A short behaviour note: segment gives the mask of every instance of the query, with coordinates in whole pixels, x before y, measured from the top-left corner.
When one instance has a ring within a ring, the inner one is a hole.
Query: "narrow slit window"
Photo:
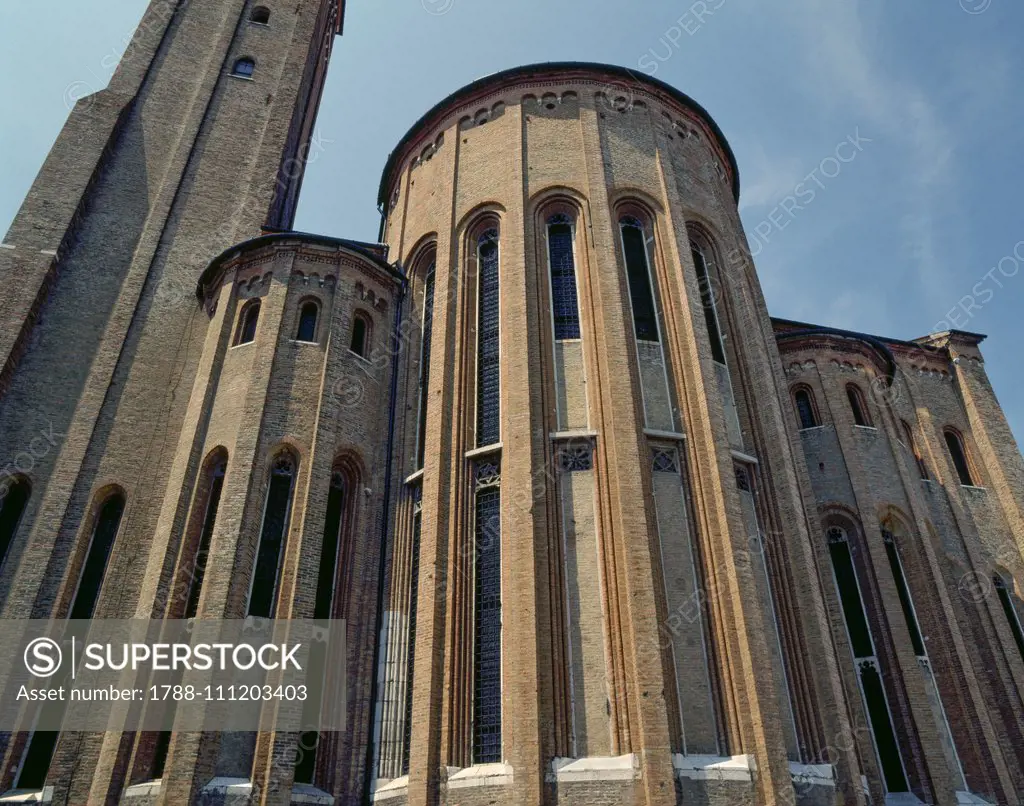
[[[270,12],[268,8],[264,6],[256,6],[253,10],[250,16],[250,21],[257,24],[268,25],[270,18]]]
[[[704,248],[694,243],[691,248],[691,254],[694,262],[701,298],[706,327],[710,341],[713,360],[720,364],[726,364],[726,357],[721,329],[718,317],[714,295],[714,289],[711,284],[708,262]]]
[[[951,429],[947,429],[944,433],[946,444],[960,482],[963,486],[974,486],[974,482],[970,469],[963,443],[961,435]]]
[[[422,319],[421,354],[420,362],[418,427],[417,442],[417,468],[423,468],[425,460],[426,432],[426,423],[429,394],[429,368],[431,355],[435,278],[435,266],[431,265],[424,282],[424,297]]]
[[[913,454],[919,473],[921,479],[929,479],[928,471],[915,439],[912,427],[905,419],[902,423],[907,448]]]
[[[349,351],[361,357],[366,357],[367,334],[368,329],[366,319],[361,315],[356,315],[353,322]]]
[[[26,478],[16,477],[13,481],[9,481],[5,490],[0,491],[3,495],[0,499],[0,567],[2,567],[28,502],[31,492],[31,487]]]
[[[242,78],[252,78],[255,70],[255,61],[250,58],[241,58],[236,61],[232,71],[232,75]]]
[[[573,226],[570,218],[562,213],[547,219],[547,235],[554,330],[555,340],[580,339],[580,319],[575,267]]]
[[[477,382],[477,447],[494,444],[500,442],[500,318],[499,295],[499,250],[498,233],[496,229],[489,229],[480,236],[478,243]]]
[[[241,312],[235,342],[236,346],[253,342],[255,338],[261,304],[259,300],[252,300],[243,307]]]
[[[801,429],[807,429],[817,427],[819,424],[811,394],[808,389],[801,388],[794,391],[794,397],[795,405]]]
[[[659,335],[655,304],[649,269],[646,236],[641,222],[637,218],[627,216],[620,220],[620,230],[632,311],[635,335],[638,341],[659,342]]]
[[[499,467],[493,462],[483,461],[477,465],[477,488],[475,497],[474,540],[474,634],[472,730],[473,764],[480,764],[502,761],[501,662],[501,548]]]
[[[301,306],[297,331],[296,336],[296,340],[306,342],[315,342],[316,328],[319,311],[319,307],[317,303],[313,301],[307,301]]]
[[[1017,648],[1022,660],[1024,660],[1024,631],[1008,585],[1003,577],[997,574],[994,578],[994,585],[1008,624],[1014,637]]]
[[[871,422],[868,413],[863,395],[860,389],[855,384],[848,384],[846,387],[847,396],[855,424],[859,426],[871,427]]]
[[[290,516],[295,474],[295,463],[290,455],[284,454],[275,459],[271,473],[248,606],[248,615],[270,618],[273,614],[280,559]]]

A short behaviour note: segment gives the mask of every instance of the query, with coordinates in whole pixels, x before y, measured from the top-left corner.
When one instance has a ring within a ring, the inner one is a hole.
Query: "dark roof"
[[[200,276],[196,290],[197,298],[204,299],[208,285],[214,280],[221,266],[239,252],[258,248],[281,241],[292,240],[300,240],[311,244],[344,248],[356,253],[378,266],[400,281],[405,281],[405,275],[395,266],[388,263],[381,255],[386,253],[386,246],[383,245],[325,236],[297,231],[266,231],[264,234],[232,246],[213,259]]]
[[[938,333],[911,340],[899,339],[834,328],[815,324],[775,317],[771,317],[772,325],[776,325],[777,335],[789,335],[794,332],[799,332],[804,334],[815,333],[839,335],[841,336],[911,348],[920,348],[922,343]],[[961,330],[941,331],[981,343],[987,335]]]
[[[536,74],[560,72],[599,72],[638,82],[668,95],[681,104],[698,114],[716,136],[728,159],[733,179],[732,189],[735,199],[739,199],[739,172],[734,155],[723,133],[705,109],[688,96],[663,81],[624,67],[600,63],[567,61],[563,62],[548,62],[521,66],[498,72],[479,79],[455,91],[433,106],[411,127],[391,153],[382,174],[378,196],[378,205],[386,204],[390,177],[406,148],[419,134],[421,130],[443,117],[449,108],[467,99],[479,91],[492,85]]]

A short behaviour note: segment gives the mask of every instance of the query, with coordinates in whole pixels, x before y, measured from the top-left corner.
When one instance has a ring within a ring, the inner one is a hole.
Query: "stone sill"
[[[982,486],[972,485],[967,485],[961,484],[960,486],[962,490],[974,492],[987,493],[987,488]]]
[[[923,802],[912,792],[903,792],[891,793],[885,794],[885,802],[886,806],[924,806]]]
[[[162,785],[162,779],[155,779],[127,787],[123,793],[122,800],[129,800],[137,798],[143,798],[151,795],[155,795],[160,792]]]
[[[876,433],[878,432],[878,428],[874,426],[870,426],[864,425],[854,424],[853,428],[858,429],[869,432]]]
[[[636,780],[641,777],[638,758],[635,754],[627,754],[617,757],[554,758],[551,763],[551,770],[545,774],[545,782],[564,784],[603,781],[625,781]]]
[[[52,787],[46,787],[42,790],[14,789],[0,794],[0,803],[33,803],[50,802],[52,799]]]
[[[315,806],[333,806],[335,799],[332,795],[309,784],[297,783],[299,784],[293,784],[290,803],[293,804],[311,804]]]
[[[753,755],[742,755],[730,757],[707,755],[689,755],[673,754],[673,765],[677,777],[696,780],[735,781],[752,781],[756,766]]]
[[[793,782],[803,785],[809,785],[826,786],[834,788],[836,785],[833,766],[829,764],[808,764],[793,762],[789,762],[789,770]]]
[[[502,443],[498,442],[485,446],[476,448],[465,452],[465,459],[471,459],[496,453],[500,453],[502,449]]]
[[[979,796],[975,794],[965,791],[956,791],[956,802],[962,806],[992,806],[992,804]]]
[[[513,784],[513,769],[510,765],[503,763],[487,763],[464,768],[448,768],[447,786],[448,790],[465,788],[489,786],[505,786]]]
[[[686,435],[682,433],[655,429],[644,428],[643,433],[648,437],[659,439],[663,439],[675,441],[686,441]]]
[[[404,775],[386,782],[378,783],[375,787],[371,797],[372,802],[384,801],[406,795],[408,789],[409,775]]]
[[[204,786],[202,790],[202,794],[216,794],[246,796],[252,793],[253,784],[251,780],[247,778],[221,777],[215,777]]]
[[[822,424],[806,428],[802,428],[798,429],[798,433],[802,434],[817,431],[826,429],[831,427],[830,424]]]
[[[414,472],[405,478],[403,483],[407,485],[411,484],[418,480],[422,478],[425,470],[422,468]]]

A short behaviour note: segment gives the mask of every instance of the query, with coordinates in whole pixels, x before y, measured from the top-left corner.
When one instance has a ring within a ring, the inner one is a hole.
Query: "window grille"
[[[501,762],[501,598],[500,487],[494,482],[478,488],[475,496],[474,613],[473,725],[472,730],[473,764]],[[486,478],[493,478],[495,470],[488,468]]]
[[[573,472],[588,471],[593,469],[592,447],[590,442],[560,445],[557,449],[558,467],[563,472]]]
[[[548,219],[547,226],[553,317],[555,340],[580,339],[580,320],[576,279],[572,222],[567,215],[559,214]]]
[[[652,453],[653,472],[674,473],[678,473],[677,459],[675,450],[670,449],[653,448]]]

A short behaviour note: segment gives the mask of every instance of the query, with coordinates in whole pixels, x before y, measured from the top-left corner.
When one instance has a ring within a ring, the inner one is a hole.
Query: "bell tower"
[[[0,618],[62,618],[82,616],[81,582],[95,536],[113,512],[116,541],[86,618],[160,618],[166,610],[168,570],[146,566],[154,544],[164,551],[165,535],[180,532],[180,513],[163,514],[182,492],[175,480],[195,473],[190,439],[201,440],[206,426],[189,421],[189,396],[200,370],[207,328],[195,291],[204,267],[233,244],[292,226],[304,168],[315,145],[314,127],[334,39],[342,30],[345,0],[151,0],[108,88],[78,100],[0,247],[0,281],[6,290],[0,303],[0,444],[4,458],[15,456],[44,430],[51,438],[28,459],[6,469],[1,496],[16,488],[22,510],[0,557]],[[29,790],[54,803],[115,802],[139,776],[137,743],[131,737],[35,733],[0,738],[0,791]],[[178,763],[177,792],[193,792],[193,774]]]

